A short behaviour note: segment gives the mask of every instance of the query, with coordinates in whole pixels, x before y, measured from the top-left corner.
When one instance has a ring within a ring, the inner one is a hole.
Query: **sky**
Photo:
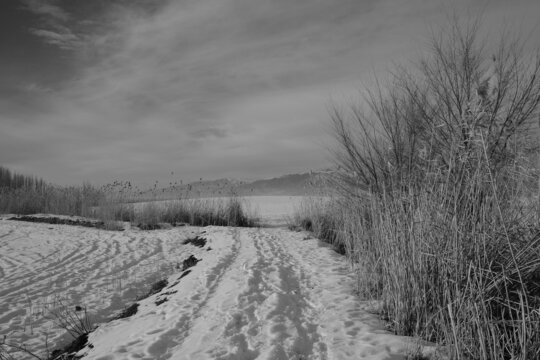
[[[399,62],[413,60],[426,46],[431,30],[441,25],[454,12],[462,21],[481,14],[484,34],[498,33],[503,26],[529,34],[540,33],[540,0],[528,0],[171,0],[1,0],[0,8],[0,165],[21,173],[35,175],[57,184],[106,183],[116,180],[129,180],[141,184],[159,181],[230,178],[257,179],[326,168],[332,164],[332,142],[329,109],[333,104],[346,105],[358,101],[358,91],[374,76]]]

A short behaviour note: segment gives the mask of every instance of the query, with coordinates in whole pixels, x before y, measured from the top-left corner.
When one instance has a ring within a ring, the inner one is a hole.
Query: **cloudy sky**
[[[263,178],[327,167],[331,161],[327,148],[331,145],[328,105],[333,102],[354,101],[355,93],[369,77],[396,62],[413,58],[425,46],[430,29],[442,23],[451,11],[463,18],[482,12],[486,32],[497,32],[504,26],[540,34],[540,0],[495,1],[375,0],[1,0],[0,8],[0,164],[19,172],[37,175],[59,184],[74,184],[89,181],[98,184],[120,179],[143,183],[155,180],[169,181],[173,171],[175,179],[191,180],[230,177],[248,179]]]

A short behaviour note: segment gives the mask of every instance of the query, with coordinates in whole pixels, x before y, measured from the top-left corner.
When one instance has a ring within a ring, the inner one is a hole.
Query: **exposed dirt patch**
[[[167,288],[169,289],[175,286],[180,283],[180,280],[186,276],[190,273],[191,273],[191,270],[185,270],[177,280],[171,285]],[[169,293],[167,292],[163,294],[165,295]],[[194,259],[198,261],[197,262],[201,260]],[[190,258],[192,257],[195,258],[192,255]],[[176,293],[176,291],[172,292],[175,293]],[[193,266],[195,265],[190,265]],[[196,265],[196,262],[195,263]]]
[[[118,315],[111,320],[115,320],[127,318],[132,316],[136,314],[138,310],[139,304],[137,303],[135,303],[126,308]]]
[[[198,236],[195,236],[197,237],[187,239],[184,241],[183,242],[184,245],[190,244],[201,248],[205,246],[207,241],[206,239]]]
[[[196,256],[192,255],[191,256],[183,261],[182,266],[182,271],[184,271],[196,265],[196,264],[201,260],[194,257]]]
[[[139,301],[143,299],[145,299],[151,296],[160,292],[164,288],[168,285],[168,280],[164,279],[153,284],[148,293],[137,298]]]
[[[14,217],[8,218],[8,220],[23,221],[27,222],[40,223],[54,224],[67,225],[88,227],[92,228],[105,229],[106,225],[103,221],[93,220],[87,220],[75,219],[52,217],[24,216],[21,216],[19,217]]]
[[[141,230],[158,230],[162,228],[159,224],[148,224],[140,223],[136,226]]]
[[[191,273],[191,270],[187,270],[185,271],[181,274],[181,275],[178,280],[179,280],[186,276],[190,273]]]
[[[78,359],[83,356],[75,356],[75,354],[86,346],[88,341],[88,334],[82,334],[75,339],[68,345],[61,349],[54,349],[48,359],[50,360],[57,359]]]
[[[168,301],[168,298],[166,297],[162,299],[158,299],[155,303],[156,306],[158,306],[162,304],[167,301]]]
[[[162,294],[161,295],[163,296],[170,295],[174,294],[178,292],[179,291],[175,290],[173,291],[169,291],[165,292]]]
[[[174,224],[167,223],[163,222],[159,222],[161,223],[141,223],[137,224],[137,228],[139,228],[139,230],[165,230],[172,229],[174,225]]]
[[[160,291],[168,285],[168,281],[165,279],[163,279],[153,284],[150,290],[149,294],[150,294],[149,296],[160,292]]]

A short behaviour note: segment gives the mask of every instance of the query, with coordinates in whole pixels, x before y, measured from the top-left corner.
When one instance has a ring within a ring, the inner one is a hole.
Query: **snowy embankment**
[[[50,345],[66,339],[47,314],[57,306],[86,307],[91,317],[99,326],[89,337],[87,346],[78,353],[91,359],[400,359],[413,347],[407,339],[395,336],[383,330],[383,325],[371,311],[368,303],[360,301],[354,293],[354,275],[344,258],[316,239],[307,239],[306,233],[292,232],[283,228],[265,229],[246,229],[219,227],[196,228],[186,227],[154,231],[127,230],[123,232],[113,232],[72,226],[39,224],[0,220],[0,336],[7,335],[7,341],[24,343],[31,349],[42,353],[45,338]],[[168,278],[168,285],[158,293],[140,301],[137,313],[127,318],[109,321],[115,313],[134,302],[136,297],[147,292],[153,281]],[[183,273],[181,263],[192,254],[201,261]],[[208,240],[203,248],[182,242],[197,235]]]

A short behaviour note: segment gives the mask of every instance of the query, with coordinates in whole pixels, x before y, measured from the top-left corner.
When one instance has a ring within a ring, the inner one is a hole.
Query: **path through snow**
[[[193,254],[201,261],[182,279],[178,271],[164,269],[170,285],[159,293],[139,302],[139,311],[131,317],[102,323],[89,337],[90,346],[79,351],[89,359],[383,359],[402,359],[410,346],[405,338],[395,336],[385,331],[367,304],[354,295],[354,275],[344,258],[316,239],[306,239],[306,233],[289,231],[283,228],[265,229],[247,229],[216,227],[200,228],[184,228],[146,232],[131,230],[119,233],[72,227],[34,224],[0,221],[0,266],[1,292],[0,333],[14,335],[24,327],[24,317],[16,305],[23,298],[51,296],[55,293],[69,292],[90,309],[100,313],[120,298],[125,301],[131,288],[126,285],[124,293],[107,285],[110,275],[133,268],[132,274],[138,273],[140,285],[145,277],[136,267],[137,262],[152,259],[167,265]],[[205,237],[208,241],[204,248],[181,244],[182,240],[195,234]],[[26,341],[38,338],[27,334]]]

